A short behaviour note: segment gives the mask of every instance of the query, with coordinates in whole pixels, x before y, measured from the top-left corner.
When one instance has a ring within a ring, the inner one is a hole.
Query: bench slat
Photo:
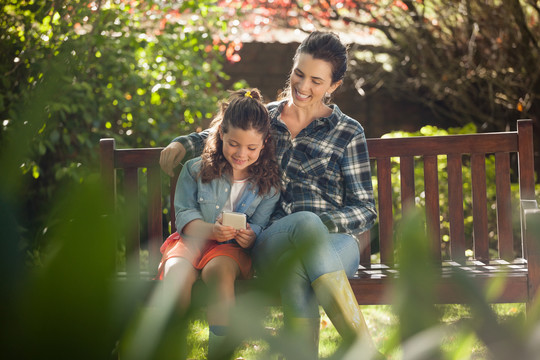
[[[462,263],[465,259],[465,251],[466,247],[465,240],[463,219],[464,219],[463,203],[462,174],[462,159],[461,155],[451,154],[448,157],[447,165],[448,169],[448,196],[449,216],[451,247],[451,258]]]
[[[486,196],[487,192],[486,187],[486,179],[485,154],[481,153],[475,153],[471,155],[471,167],[473,210],[473,230],[474,252],[475,258],[481,261],[489,261],[489,246],[487,212],[487,205]]]
[[[160,247],[163,242],[163,238],[162,207],[161,174],[160,166],[155,165],[147,168],[147,177],[148,191],[147,195],[148,207],[148,239],[149,261],[150,271],[157,273],[157,267],[160,261]]]
[[[508,153],[499,152],[495,154],[495,162],[496,172],[495,176],[496,188],[496,206],[497,226],[498,248],[500,258],[507,260],[514,258],[514,241],[512,227],[511,187],[510,182],[510,158]]]
[[[356,277],[350,280],[351,286],[356,295],[357,300],[360,305],[387,304],[391,304],[396,295],[392,294],[391,290],[394,277],[381,277],[375,274],[362,277]],[[496,275],[506,279],[500,291],[495,298],[489,299],[490,303],[508,303],[527,302],[527,271],[526,267],[521,271],[517,271],[513,273],[503,273]],[[460,291],[461,287],[456,284],[456,280],[449,276],[443,277],[436,283],[435,296],[438,304],[445,304],[468,303],[471,299],[471,294],[467,294]],[[486,273],[478,272],[475,277],[473,274],[469,279],[474,282],[475,290],[485,292],[489,288],[494,276],[492,273]]]
[[[535,200],[535,189],[534,156],[534,145],[532,140],[533,136],[533,128],[532,121],[524,120],[518,120],[518,133],[521,140],[519,143],[519,172],[520,200]]]
[[[434,258],[437,262],[441,262],[441,252],[440,217],[439,196],[438,173],[438,161],[437,156],[431,155],[424,157],[424,179],[425,195],[426,211],[427,233],[431,243],[432,251]]]
[[[126,259],[126,268],[127,276],[134,279],[139,278],[140,270],[140,242],[139,205],[139,193],[138,170],[136,167],[129,167],[124,169],[124,187],[125,207],[121,213],[126,220],[126,240],[125,247],[127,261]]]
[[[175,221],[176,217],[175,215],[174,202],[176,186],[177,180],[179,176],[179,172],[176,172],[174,176],[170,178],[170,197],[169,195],[170,203],[170,210],[169,208],[171,225],[171,233],[172,233],[176,232],[176,228]]]
[[[119,149],[115,150],[115,166],[118,168],[126,168],[130,167],[139,168],[146,168],[154,166],[159,162],[160,153],[163,148],[136,148],[134,149]]]
[[[400,166],[401,188],[401,197],[402,213],[405,214],[409,208],[413,208],[415,204],[415,193],[414,170],[414,157],[410,156],[405,156],[400,158]]]
[[[382,157],[394,157],[413,156],[430,155],[453,154],[488,153],[493,152],[493,150],[510,152],[517,150],[518,144],[517,132],[506,132],[504,133],[494,133],[474,134],[416,137],[393,138],[367,139],[367,142],[370,156],[377,158]]]
[[[114,139],[107,138],[100,140],[101,170],[101,178],[107,201],[106,207],[108,214],[113,214],[115,209],[116,191],[116,169],[114,161],[115,155],[115,143]]]
[[[391,164],[389,156],[377,160],[378,201],[379,235],[380,255],[381,263],[389,265],[394,264],[393,228],[393,210],[392,195],[391,172]]]
[[[359,243],[360,257],[360,265],[364,267],[369,267],[371,263],[371,234],[370,230],[357,235],[357,239]]]

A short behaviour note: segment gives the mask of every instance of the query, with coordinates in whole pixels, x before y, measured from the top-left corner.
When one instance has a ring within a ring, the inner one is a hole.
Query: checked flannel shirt
[[[310,211],[318,215],[331,232],[337,232],[355,234],[365,231],[372,226],[376,218],[376,210],[373,195],[370,166],[364,131],[359,123],[341,112],[337,105],[330,105],[333,111],[329,117],[316,119],[305,128],[293,139],[285,125],[281,120],[281,113],[285,101],[271,103],[267,105],[272,123],[272,135],[276,144],[276,155],[282,171],[283,192],[270,222],[297,211]],[[179,137],[173,140],[181,142],[190,156],[198,156],[202,151],[209,129],[202,132]]]

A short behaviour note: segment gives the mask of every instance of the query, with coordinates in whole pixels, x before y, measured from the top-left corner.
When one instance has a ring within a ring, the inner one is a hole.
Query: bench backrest
[[[375,163],[374,180],[377,184],[380,258],[383,264],[390,265],[394,264],[394,220],[396,216],[392,202],[395,191],[391,182],[391,158],[398,158],[400,183],[401,212],[406,212],[410,206],[415,205],[416,197],[423,196],[425,200],[426,227],[435,259],[463,263],[467,260],[466,250],[471,249],[475,260],[485,263],[496,258],[512,261],[517,258],[525,257],[522,239],[518,239],[521,246],[519,253],[515,249],[512,220],[519,211],[519,203],[512,203],[511,183],[512,163],[517,162],[517,178],[519,182],[519,194],[514,194],[518,200],[535,200],[534,179],[534,160],[532,122],[528,120],[518,120],[517,131],[494,133],[375,139],[368,139],[368,147],[371,159]],[[473,227],[472,239],[465,236],[464,189],[471,190]],[[369,266],[370,234],[365,232],[361,237],[363,252],[361,257],[363,266]],[[422,194],[415,192],[415,162],[423,163],[423,175]],[[441,214],[439,197],[441,188],[447,187],[448,214]],[[488,208],[496,210],[496,233],[488,231]],[[486,158],[487,154],[495,158],[495,168],[493,176],[486,176]],[[447,184],[440,184],[441,171],[438,166],[441,159],[446,160]],[[487,191],[489,185],[496,185],[496,204],[488,204]],[[463,164],[470,166],[471,184],[463,183]],[[498,243],[496,257],[489,253],[489,238],[496,238]],[[448,225],[448,238],[444,242],[440,232],[445,230],[441,223],[441,216]],[[441,244],[445,244],[446,250],[444,259]],[[494,184],[488,182],[494,178]],[[468,247],[472,241],[472,249]]]
[[[377,190],[379,251],[381,263],[390,266],[394,265],[394,234],[397,211],[404,213],[416,204],[416,197],[425,198],[426,226],[435,259],[463,263],[467,260],[466,251],[472,241],[473,259],[487,263],[494,257],[510,261],[525,256],[522,239],[517,239],[522,248],[517,250],[514,242],[513,215],[519,212],[519,204],[512,204],[511,174],[513,166],[517,161],[519,192],[514,198],[535,200],[532,124],[531,120],[518,120],[517,131],[495,133],[443,136],[367,139],[368,147],[373,166],[373,177]],[[163,234],[163,217],[162,194],[168,194],[171,231],[174,231],[174,194],[176,178],[171,179],[164,187],[162,177],[169,178],[161,172],[159,165],[160,148],[116,149],[114,139],[102,139],[100,143],[102,175],[111,200],[110,209],[114,209],[117,189],[121,189],[124,195],[126,212],[131,214],[130,231],[126,234],[127,276],[140,277],[139,254],[142,239],[147,239],[148,244],[150,277],[154,273],[160,258],[159,247],[168,234]],[[466,238],[463,200],[464,190],[472,190],[472,206],[473,230],[472,239]],[[372,251],[371,234],[367,232],[359,236],[362,247],[361,266],[371,267],[370,255]],[[448,214],[441,214],[439,197],[440,191],[446,184],[448,191]],[[496,204],[489,204],[486,194],[492,177],[496,187]],[[395,190],[391,180],[392,164],[399,166],[400,188]],[[493,176],[486,173],[486,155],[495,157],[495,172]],[[490,230],[488,211],[492,208],[496,208],[496,234]],[[423,164],[423,183],[417,179],[415,185],[415,163]],[[440,183],[441,173],[440,162],[446,160],[447,184]],[[471,182],[464,185],[463,166],[470,166]],[[490,238],[497,238],[497,256],[490,255]],[[140,203],[145,203],[147,221],[139,222]],[[394,208],[394,200],[397,195],[400,199],[399,210]],[[441,218],[449,224],[448,232],[441,224]],[[122,171],[120,183],[117,178],[118,169]],[[141,201],[141,194],[145,194],[145,200]],[[447,231],[446,235],[444,241],[442,233]],[[423,190],[417,193],[417,186]],[[146,235],[139,232],[146,229]]]

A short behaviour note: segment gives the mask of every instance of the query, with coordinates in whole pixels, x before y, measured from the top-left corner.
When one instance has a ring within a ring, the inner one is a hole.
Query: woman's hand
[[[252,247],[256,238],[256,234],[255,233],[251,228],[249,224],[247,224],[247,229],[245,230],[239,230],[236,232],[236,236],[234,238],[237,242],[242,248],[248,248]]]
[[[183,145],[179,142],[172,142],[161,151],[160,158],[160,165],[163,171],[170,176],[174,176],[174,168],[179,165],[182,160],[186,154],[186,151]]]

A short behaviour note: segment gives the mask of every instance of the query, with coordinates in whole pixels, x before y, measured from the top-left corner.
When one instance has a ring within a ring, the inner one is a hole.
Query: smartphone
[[[231,226],[238,230],[242,229],[243,230],[247,229],[246,228],[246,224],[247,220],[246,214],[242,213],[234,212],[228,212],[224,211],[222,214],[222,224],[227,226]]]

